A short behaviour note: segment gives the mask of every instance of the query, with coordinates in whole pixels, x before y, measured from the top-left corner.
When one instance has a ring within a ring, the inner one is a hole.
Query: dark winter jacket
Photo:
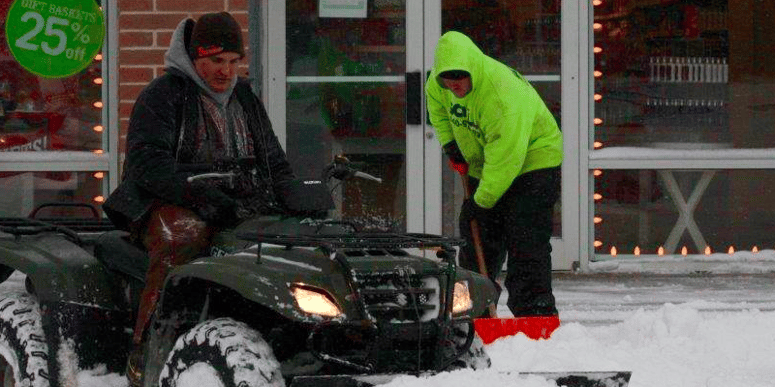
[[[188,135],[195,129],[198,112],[198,86],[188,79],[171,72],[156,79],[145,89],[136,102],[127,138],[127,151],[122,182],[103,205],[104,210],[114,224],[123,229],[127,229],[130,223],[142,219],[156,199],[196,210],[197,206],[204,205],[210,200],[209,193],[196,190],[185,180],[192,172],[178,172],[176,168],[178,164],[191,164],[193,155],[192,146],[188,141],[194,136]],[[261,188],[268,190],[265,200],[274,202],[278,197],[274,194],[284,183],[293,178],[293,174],[284,152],[272,130],[269,118],[262,104],[254,94],[247,82],[239,81],[235,88],[235,92],[247,115],[255,147],[257,175]]]
[[[117,227],[128,230],[131,224],[144,218],[156,201],[173,204],[192,209],[200,215],[213,206],[234,205],[227,196],[213,187],[192,186],[186,179],[194,173],[181,171],[180,166],[195,163],[195,132],[200,114],[200,93],[204,93],[200,79],[194,79],[184,71],[172,67],[163,75],[154,80],[142,91],[135,104],[132,112],[127,136],[125,164],[121,183],[102,206],[106,214]],[[282,198],[278,193],[285,184],[294,177],[290,166],[275,134],[263,105],[253,92],[246,80],[239,80],[234,87],[234,96],[244,110],[254,149],[257,187],[252,195],[269,205],[280,202]]]

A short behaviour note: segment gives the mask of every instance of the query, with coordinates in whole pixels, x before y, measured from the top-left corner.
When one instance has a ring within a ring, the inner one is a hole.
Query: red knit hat
[[[217,55],[223,52],[231,52],[238,53],[241,57],[245,56],[241,27],[231,14],[224,12],[218,13],[210,13],[202,15],[195,24],[192,31],[189,46],[189,55],[192,60]]]

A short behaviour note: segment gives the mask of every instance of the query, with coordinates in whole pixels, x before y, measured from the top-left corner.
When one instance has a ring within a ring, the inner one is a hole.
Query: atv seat
[[[144,249],[131,241],[128,232],[120,230],[115,230],[106,232],[99,236],[95,244],[95,257],[108,268],[128,275],[144,283],[149,263],[149,260]]]

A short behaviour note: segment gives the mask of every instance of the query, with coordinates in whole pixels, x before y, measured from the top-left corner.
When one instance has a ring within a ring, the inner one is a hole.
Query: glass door
[[[422,3],[398,0],[351,1],[335,0],[288,0],[281,4],[270,2],[268,13],[268,46],[269,87],[267,91],[268,109],[277,133],[284,140],[288,157],[296,173],[301,176],[317,177],[336,155],[344,155],[361,170],[382,179],[381,183],[358,179],[345,181],[334,192],[338,211],[364,230],[383,231],[424,231],[425,199],[423,195],[422,107],[421,94],[422,40],[411,42],[422,30]],[[279,14],[285,18],[281,31],[274,27],[279,23]],[[277,55],[284,49],[286,55]]]
[[[448,170],[433,129],[427,122],[423,85],[433,62],[435,46],[442,32],[455,29],[467,34],[487,53],[518,70],[530,80],[560,121],[560,35],[559,0],[486,1],[482,0],[371,0],[367,1],[288,0],[265,4],[267,43],[262,52],[264,73],[258,74],[266,88],[262,93],[275,129],[297,174],[316,177],[335,155],[343,154],[367,172],[384,179],[381,184],[369,181],[347,181],[336,191],[338,211],[371,229],[434,233],[448,235],[457,235],[457,216],[463,195],[459,177]],[[572,263],[563,261],[560,224],[561,208],[557,205],[553,257],[555,268],[569,270]]]

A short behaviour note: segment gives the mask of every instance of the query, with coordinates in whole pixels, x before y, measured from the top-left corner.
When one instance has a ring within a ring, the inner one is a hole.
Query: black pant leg
[[[551,283],[551,246],[550,242],[553,226],[553,207],[559,195],[559,167],[534,171],[517,178],[499,202],[497,210],[503,220],[504,236],[509,255],[508,259],[505,286],[509,293],[508,305],[514,316],[545,315],[557,314]]]
[[[504,242],[502,221],[495,211],[490,211],[489,216],[477,219],[488,277],[494,282],[499,295],[501,291],[501,285],[496,281],[505,260],[507,251]],[[458,225],[461,237],[467,242],[461,249],[459,257],[459,265],[464,268],[478,273],[480,272],[477,260],[471,226],[471,219],[464,216],[460,215]],[[473,193],[480,182],[477,179],[469,178],[469,182]]]

